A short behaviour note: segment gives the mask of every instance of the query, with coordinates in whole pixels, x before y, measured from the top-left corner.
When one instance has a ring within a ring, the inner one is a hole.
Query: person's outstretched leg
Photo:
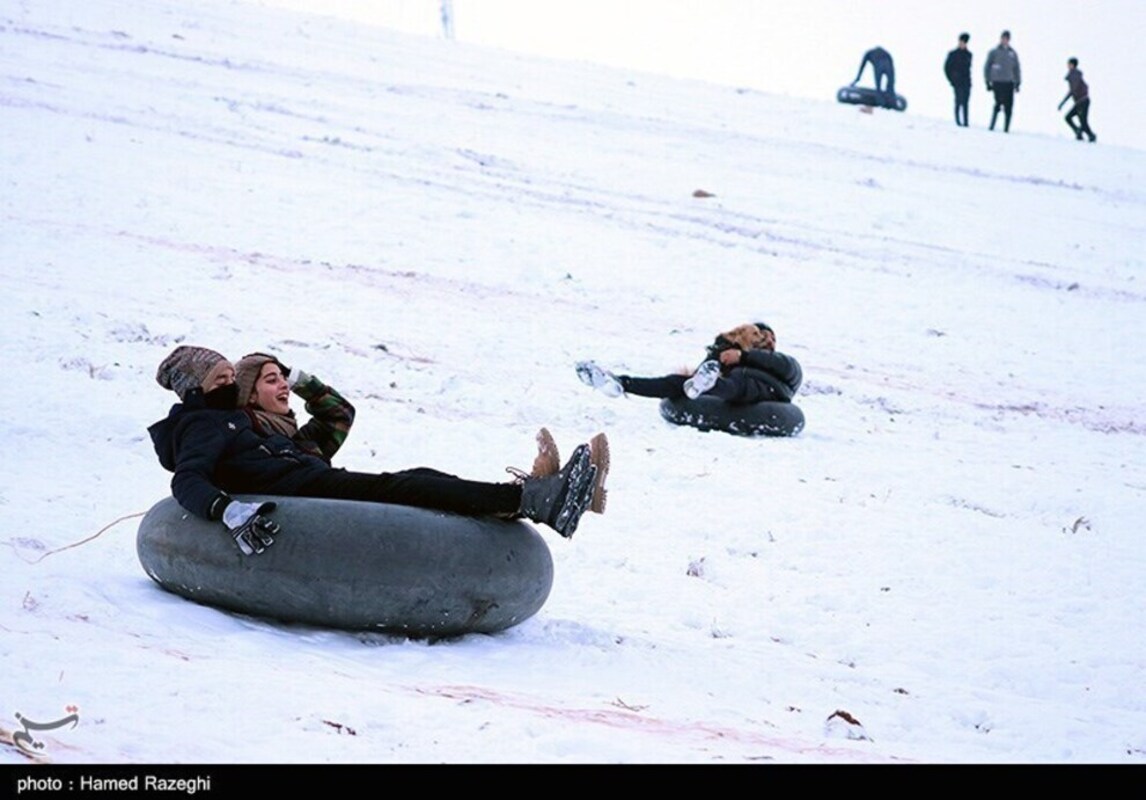
[[[617,376],[619,381],[625,393],[648,398],[677,398],[685,396],[684,387],[687,377],[679,374],[671,374],[663,376],[648,378],[625,376]]]
[[[577,362],[576,369],[577,375],[582,382],[612,397],[616,397],[626,394],[652,398],[675,398],[684,396],[683,386],[687,376],[675,374],[651,378],[634,377],[625,375],[618,376],[602,368],[593,361]]]
[[[300,496],[388,503],[444,511],[473,516],[514,514],[521,504],[521,483],[493,483],[467,480],[438,470],[423,467],[396,472],[364,473],[335,469],[316,477],[297,491]]]
[[[593,465],[589,446],[585,444],[578,447],[565,467],[556,474],[543,477],[526,476],[519,481],[510,483],[492,483],[468,480],[430,468],[418,468],[391,473],[370,474],[334,469],[315,478],[297,492],[298,496],[364,501],[409,506],[473,516],[523,517],[552,528],[565,538],[572,537],[582,515],[591,506],[598,468]]]

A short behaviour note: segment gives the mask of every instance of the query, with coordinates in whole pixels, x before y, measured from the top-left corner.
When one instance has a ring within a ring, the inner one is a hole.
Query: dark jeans
[[[1009,131],[1014,98],[1014,84],[1010,82],[996,82],[992,84],[995,101],[989,129],[994,130],[997,116],[1000,110],[1004,110],[1004,132]]]
[[[880,66],[873,64],[873,70],[875,74],[875,88],[879,91],[889,94],[894,98],[895,92],[895,81],[894,72],[884,66],[881,70]]]
[[[877,67],[875,73],[875,82],[876,88],[879,93],[882,104],[888,108],[894,108],[896,104],[895,83],[894,72],[880,71]]]
[[[1085,98],[1074,105],[1070,112],[1066,113],[1065,120],[1075,133],[1077,139],[1081,140],[1084,133],[1093,141],[1096,137],[1090,128],[1088,122],[1089,98]],[[1077,118],[1080,123],[1076,126],[1073,120]]]
[[[958,86],[954,87],[955,101],[954,107],[955,113],[955,120],[958,126],[968,126],[968,105],[971,87],[969,86]]]
[[[429,468],[418,468],[398,472],[373,474],[332,469],[306,484],[297,492],[298,496],[365,501],[410,506],[456,513],[471,516],[514,514],[519,511],[521,503],[521,485],[512,483],[490,483],[471,481]]]
[[[731,369],[729,373],[718,378],[715,385],[704,395],[718,398],[732,404],[751,402],[757,402],[761,400],[784,401],[789,400],[768,386],[762,384],[758,381],[750,382],[746,371],[741,369]],[[643,378],[627,376],[617,376],[626,393],[644,397],[673,399],[686,397],[683,387],[687,377],[677,374],[651,378]],[[760,396],[763,389],[765,396]]]

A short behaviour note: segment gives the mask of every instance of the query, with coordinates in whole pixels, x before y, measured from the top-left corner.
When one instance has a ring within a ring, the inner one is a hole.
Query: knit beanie
[[[245,356],[235,364],[236,382],[238,389],[239,402],[240,406],[247,406],[262,368],[269,363],[276,363],[285,373],[285,369],[275,356],[263,353],[253,353]]]
[[[184,401],[188,393],[195,388],[202,388],[205,392],[211,386],[222,371],[233,366],[228,360],[216,351],[201,347],[183,345],[178,347],[161,362],[156,374],[156,380],[163,388],[172,390]]]

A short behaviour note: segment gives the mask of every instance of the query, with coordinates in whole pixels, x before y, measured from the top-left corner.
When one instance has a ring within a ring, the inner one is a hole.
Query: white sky
[[[1075,55],[1092,91],[1091,123],[1103,143],[1146,146],[1146,118],[1136,81],[1146,66],[1138,39],[1146,29],[1146,3],[1139,0],[1100,0],[1085,5],[1063,0],[966,0],[957,4],[922,4],[908,0],[889,0],[868,4],[830,0],[802,0],[798,3],[764,3],[753,0],[584,0],[566,3],[519,0],[453,0],[454,26],[457,40],[564,59],[574,59],[741,86],[792,96],[834,98],[835,90],[855,77],[863,51],[880,43],[896,60],[898,91],[908,99],[908,113],[950,119],[953,96],[942,73],[942,62],[962,30],[971,33],[974,85],[970,105],[972,126],[986,127],[991,107],[982,79],[982,64],[1004,28],[1009,29],[1024,72],[1023,88],[1016,102],[1012,131],[1071,136],[1056,106],[1065,94],[1065,59]],[[441,35],[440,0],[261,0],[267,4],[358,19],[413,33]]]

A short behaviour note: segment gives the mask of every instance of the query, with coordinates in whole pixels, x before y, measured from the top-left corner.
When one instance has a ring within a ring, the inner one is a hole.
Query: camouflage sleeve
[[[354,420],[355,412],[353,405],[331,387],[327,386],[314,376],[305,375],[293,386],[293,391],[305,401],[305,410],[312,418],[300,428],[294,440],[313,444],[327,461],[331,460],[346,439]]]

